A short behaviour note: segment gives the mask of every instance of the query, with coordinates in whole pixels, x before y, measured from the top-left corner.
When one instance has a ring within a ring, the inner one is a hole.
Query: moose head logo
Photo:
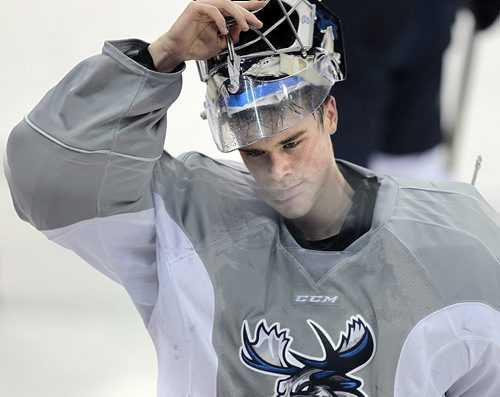
[[[274,397],[364,397],[368,396],[362,391],[363,381],[351,374],[369,363],[373,356],[375,349],[375,339],[369,326],[360,315],[352,317],[347,323],[345,332],[341,332],[337,344],[333,343],[327,332],[311,319],[307,321],[320,344],[323,351],[323,358],[314,358],[290,349],[293,339],[288,328],[281,328],[279,323],[275,323],[268,327],[266,321],[262,320],[256,325],[253,338],[249,335],[248,324],[245,320],[241,330],[243,344],[240,350],[240,357],[244,364],[254,371],[277,377]]]

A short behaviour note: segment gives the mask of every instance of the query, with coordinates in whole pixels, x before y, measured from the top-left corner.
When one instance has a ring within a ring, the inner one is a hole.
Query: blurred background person
[[[473,0],[469,1],[445,0],[436,1],[428,0],[382,0],[362,3],[348,0],[328,0],[328,4],[341,19],[344,29],[347,77],[341,89],[335,86],[331,89],[340,110],[339,133],[331,137],[337,157],[368,167],[378,172],[401,176],[439,180],[448,178],[448,156],[447,137],[441,125],[440,99],[443,55],[450,43],[452,27],[458,7],[468,7],[473,13],[476,21],[475,31],[487,29],[499,15],[500,0]]]

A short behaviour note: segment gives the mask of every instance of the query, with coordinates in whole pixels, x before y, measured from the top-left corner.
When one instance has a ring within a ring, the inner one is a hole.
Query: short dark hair
[[[325,98],[323,102],[321,104],[313,113],[313,117],[315,117],[318,123],[321,125],[322,121],[323,121],[324,117],[325,108],[329,101],[331,96],[329,93]]]

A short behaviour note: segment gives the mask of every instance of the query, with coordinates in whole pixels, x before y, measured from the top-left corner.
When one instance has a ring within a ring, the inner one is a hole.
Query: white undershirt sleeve
[[[449,306],[429,315],[417,324],[406,340],[401,353],[395,380],[395,397],[425,396],[430,397],[489,397],[500,396],[500,312],[488,305],[478,302],[466,302]]]

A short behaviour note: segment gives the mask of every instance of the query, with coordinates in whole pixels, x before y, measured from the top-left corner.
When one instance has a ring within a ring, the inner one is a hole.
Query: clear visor
[[[334,68],[327,55],[322,55],[314,61],[310,61],[306,67],[296,73],[275,80],[263,79],[254,76],[242,75],[239,79],[239,86],[237,92],[233,94],[229,92],[234,90],[229,78],[222,78],[218,75],[212,76],[208,82],[205,106],[206,114],[215,143],[220,151],[227,152],[250,145],[262,139],[268,138],[289,128],[300,122],[315,111],[323,102],[335,81],[334,76]]]

